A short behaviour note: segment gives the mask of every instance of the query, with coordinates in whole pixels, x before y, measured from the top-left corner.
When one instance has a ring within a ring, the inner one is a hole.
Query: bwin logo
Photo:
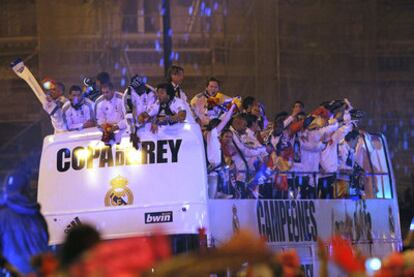
[[[80,217],[75,217],[66,228],[64,231],[66,233],[67,233],[71,230],[70,229],[78,225],[81,225],[82,223],[79,218]]]
[[[163,223],[168,222],[172,222],[173,220],[173,215],[172,211],[165,211],[163,212],[145,213],[145,224]]]

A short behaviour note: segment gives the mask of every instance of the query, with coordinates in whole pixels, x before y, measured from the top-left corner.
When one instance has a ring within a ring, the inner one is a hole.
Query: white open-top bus
[[[95,226],[106,240],[148,234],[155,230],[162,230],[171,236],[177,245],[196,246],[199,227],[206,227],[210,245],[218,245],[229,238],[240,228],[247,228],[259,235],[264,235],[270,248],[277,250],[292,248],[297,249],[306,276],[315,276],[318,270],[317,237],[327,240],[336,232],[348,238],[367,256],[382,257],[400,248],[402,243],[395,184],[386,142],[383,136],[366,133],[362,138],[366,158],[371,168],[365,179],[379,188],[375,199],[357,200],[346,199],[336,200],[321,200],[231,199],[227,200],[207,199],[207,176],[204,146],[200,129],[197,124],[185,123],[162,127],[156,135],[144,127],[138,132],[142,142],[139,151],[133,148],[126,133],[119,145],[108,147],[101,142],[101,132],[95,128],[47,136],[44,140],[38,183],[38,200],[48,224],[50,235],[50,244],[60,244],[71,227],[80,223],[88,223]]]

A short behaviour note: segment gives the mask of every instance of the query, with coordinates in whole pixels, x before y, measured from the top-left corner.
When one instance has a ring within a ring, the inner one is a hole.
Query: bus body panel
[[[207,227],[208,221],[206,212],[207,184],[204,148],[199,126],[186,123],[161,128],[157,134],[153,134],[147,129],[141,129],[139,133],[142,143],[138,151],[134,149],[129,141],[129,136],[123,136],[120,145],[106,146],[100,141],[101,133],[98,129],[90,129],[86,131],[72,132],[45,137],[39,175],[38,200],[50,228],[51,244],[62,242],[65,232],[73,225],[71,221],[89,222],[95,225],[104,236],[110,238],[144,234],[155,228],[162,228],[165,232],[173,234],[197,234],[197,227]]]
[[[351,241],[353,245],[360,249],[363,255],[382,258],[392,252],[400,249],[402,240],[400,231],[398,210],[395,208],[393,200],[381,199],[360,200],[356,201],[350,200],[267,200],[208,200],[210,223],[210,230],[214,244],[219,245],[230,238],[238,229],[247,229],[257,235],[265,238],[268,246],[275,251],[282,251],[288,249],[296,249],[301,261],[302,266],[306,272],[310,268],[316,277],[318,271],[317,263],[318,259],[317,252],[317,238],[319,237],[326,242],[335,234],[340,234]]]

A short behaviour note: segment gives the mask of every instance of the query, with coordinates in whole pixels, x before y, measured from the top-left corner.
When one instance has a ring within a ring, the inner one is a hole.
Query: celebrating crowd
[[[248,198],[309,199],[320,198],[325,199],[354,197],[361,198],[374,198],[377,192],[375,182],[366,173],[372,173],[375,169],[367,167],[365,161],[364,132],[357,128],[357,121],[362,115],[361,111],[354,109],[347,99],[324,102],[313,110],[305,112],[305,105],[300,100],[293,103],[291,112],[281,111],[270,121],[266,118],[264,106],[252,96],[241,98],[222,94],[220,81],[212,77],[207,80],[203,91],[195,95],[190,101],[181,87],[184,77],[184,69],[174,64],[168,71],[168,79],[154,88],[147,84],[145,78],[134,76],[125,92],[121,93],[114,90],[109,74],[104,72],[98,74],[95,81],[85,79],[83,87],[72,85],[68,92],[68,99],[63,97],[64,85],[48,80],[49,86],[45,87],[49,103],[57,104],[55,109],[50,115],[56,133],[83,129],[96,126],[103,131],[102,140],[107,144],[119,143],[120,137],[126,132],[130,134],[132,144],[138,149],[140,141],[136,131],[147,124],[151,126],[150,130],[156,134],[160,126],[186,122],[199,125],[203,134],[208,170],[208,190],[210,198]]]

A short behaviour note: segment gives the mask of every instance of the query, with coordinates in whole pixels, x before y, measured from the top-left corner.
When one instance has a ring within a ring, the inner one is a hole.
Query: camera
[[[44,78],[41,82],[43,88],[48,91],[53,90],[56,88],[56,83],[53,79],[49,78]]]
[[[92,78],[86,77],[82,79],[83,87],[83,95],[84,97],[88,97],[88,96],[93,94],[97,92],[96,85],[96,83]]]

